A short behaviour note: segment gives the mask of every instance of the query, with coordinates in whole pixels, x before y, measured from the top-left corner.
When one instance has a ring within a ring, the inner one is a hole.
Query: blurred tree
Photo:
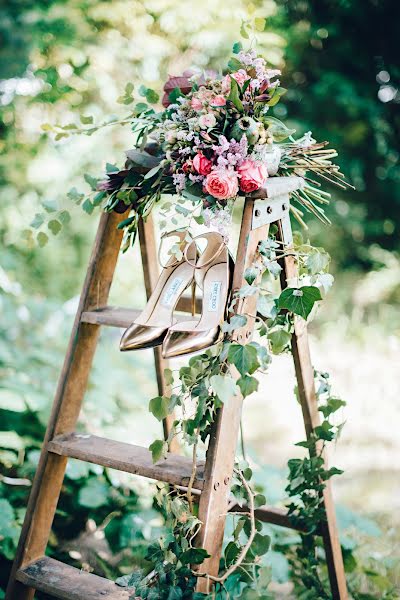
[[[318,139],[328,139],[339,151],[339,160],[344,170],[351,178],[358,191],[344,194],[337,203],[332,203],[331,212],[336,209],[333,232],[328,233],[331,251],[346,265],[359,261],[366,263],[368,246],[375,242],[388,249],[398,249],[400,206],[400,169],[399,154],[400,132],[400,71],[398,37],[398,25],[400,21],[400,3],[396,0],[277,0],[278,12],[267,24],[275,31],[281,32],[287,43],[285,54],[284,83],[289,89],[285,104],[276,108],[277,116],[288,116],[296,121],[298,131],[313,130]]]

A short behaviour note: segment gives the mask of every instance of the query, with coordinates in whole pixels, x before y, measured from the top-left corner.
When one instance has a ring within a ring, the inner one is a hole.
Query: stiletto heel
[[[194,277],[191,286],[191,313],[193,317],[196,315],[196,282]]]
[[[120,343],[120,351],[126,351],[152,347],[159,345],[163,342],[169,328],[173,323],[173,312],[180,297],[186,289],[194,280],[194,268],[190,261],[196,261],[197,253],[196,244],[185,242],[185,232],[171,232],[163,237],[175,236],[179,238],[179,242],[183,255],[179,261],[173,257],[163,268],[155,288],[149,299],[145,308],[140,315],[123,334]],[[188,261],[186,256],[191,256]]]
[[[193,241],[199,238],[207,239],[207,246],[195,264],[185,251],[185,259],[194,269],[194,278],[197,284],[203,291],[202,313],[199,321],[187,321],[178,323],[170,327],[163,343],[162,351],[164,359],[195,352],[210,347],[222,339],[221,325],[225,318],[232,269],[231,260],[227,246],[219,232],[209,232],[198,236]]]

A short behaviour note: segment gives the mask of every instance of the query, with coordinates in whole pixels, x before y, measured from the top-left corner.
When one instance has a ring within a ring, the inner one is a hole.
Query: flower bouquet
[[[309,132],[298,140],[293,137],[295,131],[270,114],[270,108],[278,102],[286,90],[279,85],[280,70],[268,68],[266,61],[253,50],[245,52],[237,42],[233,47],[234,55],[228,63],[226,74],[185,72],[182,76],[169,78],[164,87],[163,110],[157,111],[146,103],[140,102],[136,105],[131,122],[135,138],[135,148],[127,152],[127,160],[123,171],[110,166],[106,179],[97,184],[96,202],[104,202],[105,210],[132,213],[119,225],[126,230],[124,249],[133,243],[139,217],[146,217],[163,194],[176,194],[176,201],[165,204],[164,209],[186,216],[191,215],[200,223],[215,223],[221,227],[229,219],[233,201],[239,196],[247,196],[263,187],[268,177],[296,175],[304,178],[305,186],[293,193],[292,213],[304,225],[304,210],[311,212],[324,221],[328,221],[323,209],[330,196],[313,176],[345,188],[348,184],[337,166],[331,160],[338,155],[334,149],[326,149],[327,142],[317,143]],[[151,103],[158,102],[158,94],[142,85],[139,91]],[[122,101],[128,104],[133,98],[133,85],[128,83]],[[176,216],[172,215],[172,223],[177,224]]]

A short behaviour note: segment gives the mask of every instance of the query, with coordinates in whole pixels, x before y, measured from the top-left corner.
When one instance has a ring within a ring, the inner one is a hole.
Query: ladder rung
[[[123,328],[129,327],[134,320],[138,317],[141,311],[136,309],[123,308],[119,307],[106,306],[88,311],[84,311],[81,316],[81,322],[97,325],[102,325]],[[178,303],[177,308],[178,311],[190,313],[191,309],[191,299],[187,297],[182,297]],[[196,309],[198,315],[201,311],[201,301],[196,299]],[[179,318],[186,319],[190,319],[190,317],[185,315]]]
[[[137,318],[140,313],[140,310],[107,306],[97,309],[83,312],[81,318],[82,322],[91,324],[111,326],[115,327],[126,328]]]
[[[58,436],[49,442],[47,447],[49,452],[93,463],[172,484],[184,486],[188,484],[192,470],[192,463],[191,459],[169,452],[166,458],[153,465],[151,452],[147,448],[104,438],[88,434],[73,433],[65,435]],[[197,476],[193,485],[194,489],[203,489],[203,462],[198,464]]]
[[[130,593],[127,590],[104,578],[78,569],[70,566],[48,557],[44,556],[17,571],[16,579],[25,585],[60,599],[67,600],[129,600]]]
[[[303,528],[294,526],[287,512],[287,510],[270,506],[262,506],[262,507],[255,509],[255,518],[263,522],[287,528],[298,531],[306,531]],[[229,508],[230,512],[248,512],[248,506],[233,505]],[[321,528],[318,528],[315,532],[317,536],[322,534]]]

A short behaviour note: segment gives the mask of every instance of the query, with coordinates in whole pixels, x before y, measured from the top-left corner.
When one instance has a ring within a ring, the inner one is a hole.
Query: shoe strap
[[[227,246],[223,239],[220,235],[215,232],[206,233],[200,234],[194,238],[191,243],[187,245],[184,251],[184,258],[187,263],[195,269],[201,269],[210,265],[223,251]],[[194,243],[197,247],[196,240],[202,238],[207,239],[207,246],[204,252],[206,252],[208,247],[209,241],[208,241],[211,236],[219,236],[221,239],[217,249],[207,261],[201,263],[201,255],[200,260],[195,263],[191,262],[188,256],[188,251]]]
[[[164,265],[161,259],[161,251],[163,246],[163,242],[165,238],[172,237],[178,237],[180,241],[180,246],[182,246],[185,241],[185,238],[187,234],[187,231],[179,231],[175,230],[162,234],[158,250],[158,262],[162,268],[169,268],[174,267],[181,263],[183,259],[179,260],[175,257],[171,256],[171,259]],[[186,252],[193,242],[187,243],[186,241],[186,245],[184,249],[183,254],[186,260]]]

